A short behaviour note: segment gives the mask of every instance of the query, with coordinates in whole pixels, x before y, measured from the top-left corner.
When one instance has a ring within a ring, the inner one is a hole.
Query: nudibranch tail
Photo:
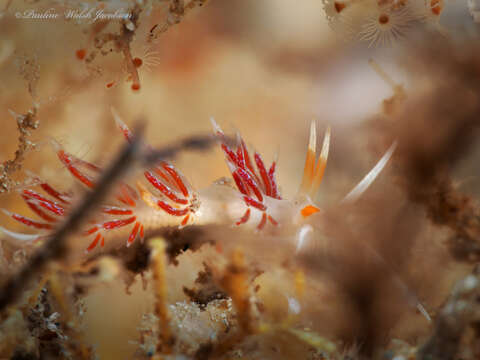
[[[365,192],[378,176],[386,165],[392,156],[397,146],[397,142],[395,141],[377,163],[353,189],[344,197],[341,203],[354,202]]]

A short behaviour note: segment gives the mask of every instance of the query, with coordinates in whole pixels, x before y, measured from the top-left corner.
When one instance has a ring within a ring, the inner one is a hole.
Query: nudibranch
[[[288,234],[292,234],[298,252],[304,246],[309,234],[315,230],[316,222],[310,220],[321,214],[321,208],[314,202],[326,168],[330,144],[331,130],[327,128],[318,158],[316,148],[316,125],[312,122],[302,181],[297,194],[292,200],[282,198],[275,178],[276,160],[267,168],[261,155],[255,151],[252,159],[244,140],[238,134],[235,148],[230,147],[223,131],[212,118],[212,124],[232,177],[234,186],[225,181],[215,183],[205,189],[195,190],[185,177],[170,162],[161,161],[150,169],[144,169],[142,178],[133,183],[121,182],[112,191],[113,195],[109,203],[101,206],[82,230],[81,236],[90,239],[85,251],[89,253],[98,247],[104,248],[106,237],[125,238],[127,248],[138,238],[143,241],[146,231],[174,226],[183,227],[190,225],[229,225],[266,233],[280,228]],[[31,173],[33,186],[18,189],[20,195],[38,219],[25,216],[2,209],[4,214],[27,227],[38,230],[35,234],[18,233],[0,226],[0,230],[7,236],[17,241],[31,243],[48,237],[62,219],[68,215],[75,201],[74,193],[60,191]],[[97,177],[103,171],[99,166],[76,157],[66,151],[57,142],[52,141],[57,157],[71,175],[87,189],[95,188]],[[396,145],[395,141],[375,165],[353,189],[342,199],[342,203],[354,202],[365,192],[383,170],[395,151]],[[396,281],[406,293],[407,297],[430,322],[430,317],[422,305],[399,277],[394,274]],[[133,134],[115,111],[111,112],[126,141],[132,141]],[[383,266],[389,267],[374,250],[370,249]]]
[[[215,224],[231,224],[256,231],[269,231],[276,228],[293,229],[296,236],[297,250],[303,246],[306,235],[314,229],[307,219],[321,211],[315,201],[326,167],[330,144],[331,130],[327,128],[320,153],[317,159],[316,144],[317,139],[315,122],[311,124],[310,135],[303,176],[298,193],[293,200],[282,199],[275,176],[276,160],[267,168],[260,153],[253,152],[253,160],[242,137],[238,134],[234,149],[229,145],[223,131],[212,118],[213,130],[218,139],[233,180],[234,187],[216,182],[206,189],[195,190],[185,177],[170,162],[161,161],[153,167],[143,171],[143,177],[134,183],[122,182],[117,185],[110,203],[103,205],[83,229],[82,236],[90,239],[85,251],[89,252],[105,245],[105,240],[110,233],[125,233],[126,247],[130,246],[138,237],[142,241],[146,231],[169,226],[179,226]],[[16,240],[29,242],[48,237],[58,222],[68,215],[74,201],[72,193],[58,191],[47,182],[35,177],[35,186],[18,190],[22,198],[38,219],[28,217],[2,209],[6,215],[26,226],[37,230],[36,234],[19,233],[0,227],[4,234]],[[75,179],[88,189],[93,188],[102,169],[98,166],[74,156],[53,141],[54,148],[59,160]],[[354,201],[369,187],[385,166],[393,154],[396,144],[392,144],[378,162],[342,201],[347,202]],[[112,111],[116,124],[127,141],[132,141],[133,134],[116,112]]]

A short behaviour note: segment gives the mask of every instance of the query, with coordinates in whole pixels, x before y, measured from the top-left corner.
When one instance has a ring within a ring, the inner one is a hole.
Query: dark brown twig
[[[131,143],[126,145],[122,148],[117,157],[110,167],[102,175],[98,184],[92,192],[86,195],[78,206],[73,210],[68,218],[58,228],[41,249],[36,252],[19,272],[6,281],[0,290],[0,312],[15,301],[21,294],[33,276],[41,272],[49,261],[58,259],[65,255],[66,251],[65,242],[68,236],[74,233],[79,227],[82,222],[90,213],[106,196],[109,190],[118,178],[122,176],[136,160],[140,148],[141,136],[141,132],[137,128],[136,135]]]
[[[147,166],[155,164],[160,159],[170,159],[174,157],[179,153],[183,151],[203,151],[209,149],[213,145],[217,143],[218,137],[214,135],[205,135],[201,136],[194,136],[188,137],[173,144],[168,146],[163,147],[159,149],[153,149],[145,155],[144,160],[145,165]],[[233,140],[226,137],[221,140],[227,142],[228,145],[233,144]]]

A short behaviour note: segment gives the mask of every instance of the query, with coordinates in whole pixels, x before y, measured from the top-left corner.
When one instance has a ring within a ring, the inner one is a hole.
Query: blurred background
[[[321,0],[290,1],[286,0],[210,0],[205,6],[195,9],[153,42],[147,42],[149,29],[156,23],[164,21],[168,7],[164,4],[142,13],[132,46],[132,56],[145,59],[139,70],[141,90],[132,92],[121,54],[114,51],[88,62],[75,56],[78,49],[92,50],[91,24],[72,20],[18,19],[14,13],[31,9],[68,8],[72,3],[62,2],[2,0],[0,7],[7,6],[0,19],[0,161],[12,158],[17,146],[17,123],[8,110],[23,114],[36,103],[40,104],[38,115],[39,129],[32,132],[31,140],[37,144],[36,150],[28,153],[23,166],[60,188],[68,189],[73,183],[55,157],[47,139],[54,138],[77,157],[105,165],[123,140],[116,128],[109,109],[113,106],[130,127],[140,120],[146,121],[146,136],[150,144],[161,146],[193,134],[211,133],[210,117],[214,117],[227,133],[240,132],[250,146],[260,152],[269,164],[278,155],[278,180],[283,198],[293,198],[300,183],[311,121],[316,120],[319,142],[328,124],[332,127],[330,157],[318,204],[326,208],[338,202],[376,162],[387,147],[381,147],[367,120],[382,112],[382,101],[394,94],[393,90],[368,64],[372,58],[399,84],[404,85],[407,97],[427,86],[405,68],[405,57],[415,57],[402,41],[389,48],[369,48],[367,43],[347,42],[329,27]],[[142,313],[147,312],[152,300],[138,280],[132,287],[133,296],[124,297],[124,284],[120,281],[98,287],[88,296],[86,317],[89,341],[98,344],[98,351],[102,359],[128,358],[136,347],[127,341],[137,338],[136,326]],[[221,152],[216,148],[202,153],[183,153],[174,163],[196,188],[203,188],[229,173]],[[447,1],[441,22],[452,39],[478,39],[478,26],[472,20],[464,1]],[[14,192],[0,196],[0,206],[22,214],[27,210]],[[189,274],[189,267],[201,266],[201,255],[182,263],[168,275],[174,280],[176,270]],[[472,161],[466,161],[458,170],[460,179],[474,175]],[[479,182],[475,179],[464,186],[474,194]],[[446,289],[456,275],[453,270],[444,276]],[[170,295],[172,301],[183,299],[180,288]],[[192,283],[196,276],[195,271],[186,276],[185,284]],[[34,96],[27,86],[36,82]],[[13,175],[22,181],[24,172]],[[14,224],[2,216],[1,223]]]

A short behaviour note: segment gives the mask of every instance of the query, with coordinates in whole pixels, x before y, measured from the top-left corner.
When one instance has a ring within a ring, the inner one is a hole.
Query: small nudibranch
[[[329,150],[331,131],[327,128],[320,154],[316,160],[316,126],[312,121],[302,182],[296,198],[292,200],[282,199],[275,177],[276,160],[268,168],[259,153],[254,152],[253,160],[243,139],[238,134],[236,148],[231,148],[227,143],[224,133],[212,118],[214,133],[220,140],[220,146],[236,187],[214,184],[197,192],[181,173],[169,162],[161,161],[153,167],[144,171],[143,178],[132,184],[121,182],[113,191],[111,203],[102,205],[95,217],[82,231],[82,235],[91,239],[85,251],[90,252],[98,246],[103,247],[109,232],[126,233],[126,247],[130,246],[137,238],[143,240],[146,230],[153,230],[169,226],[179,226],[215,224],[233,224],[258,231],[269,231],[280,226],[284,229],[294,229],[297,233],[297,250],[305,243],[305,237],[312,228],[307,219],[321,211],[314,201],[325,171]],[[6,235],[20,241],[34,241],[48,236],[62,218],[68,216],[73,200],[72,194],[58,191],[46,182],[34,177],[35,182],[41,191],[28,188],[20,190],[22,198],[41,221],[3,210],[6,215],[28,227],[36,229],[39,233],[33,234],[19,233],[0,227]],[[88,189],[94,187],[98,176],[103,170],[98,166],[67,153],[58,143],[52,141],[57,157],[75,179]],[[342,201],[354,201],[368,188],[388,162],[395,148],[394,143],[377,164],[353,190]],[[115,123],[127,141],[131,141],[134,135],[112,108]]]
[[[102,205],[80,235],[91,239],[85,252],[90,252],[99,246],[104,248],[106,236],[114,231],[116,239],[125,233],[127,248],[138,238],[143,241],[146,230],[155,230],[172,226],[184,227],[189,225],[230,224],[257,231],[275,231],[280,227],[288,234],[292,234],[298,252],[304,247],[311,233],[315,230],[316,222],[310,220],[322,212],[314,201],[325,171],[329,150],[331,131],[327,128],[320,153],[316,160],[316,126],[312,121],[302,181],[296,197],[292,200],[282,199],[275,177],[276,160],[267,169],[260,154],[254,153],[253,162],[243,139],[238,135],[235,150],[228,146],[224,133],[212,118],[213,131],[219,138],[222,151],[236,187],[219,184],[214,184],[197,192],[179,171],[169,162],[161,161],[153,167],[144,171],[143,178],[132,184],[122,182],[113,189],[113,203]],[[60,192],[43,180],[31,175],[37,189],[29,188],[19,189],[22,198],[39,219],[34,219],[2,209],[4,214],[23,225],[38,230],[36,234],[17,233],[0,226],[5,235],[21,242],[31,242],[47,237],[62,218],[68,215],[74,200],[72,193]],[[58,158],[75,179],[88,189],[94,187],[101,168],[96,165],[69,154],[57,143],[52,141]],[[394,142],[377,163],[353,189],[343,198],[342,203],[354,202],[367,190],[389,161],[396,147]],[[403,282],[398,278],[401,287],[406,290],[406,295],[426,318],[431,320],[423,306]],[[117,126],[127,141],[131,141],[133,136],[129,129],[116,113],[112,110]]]

